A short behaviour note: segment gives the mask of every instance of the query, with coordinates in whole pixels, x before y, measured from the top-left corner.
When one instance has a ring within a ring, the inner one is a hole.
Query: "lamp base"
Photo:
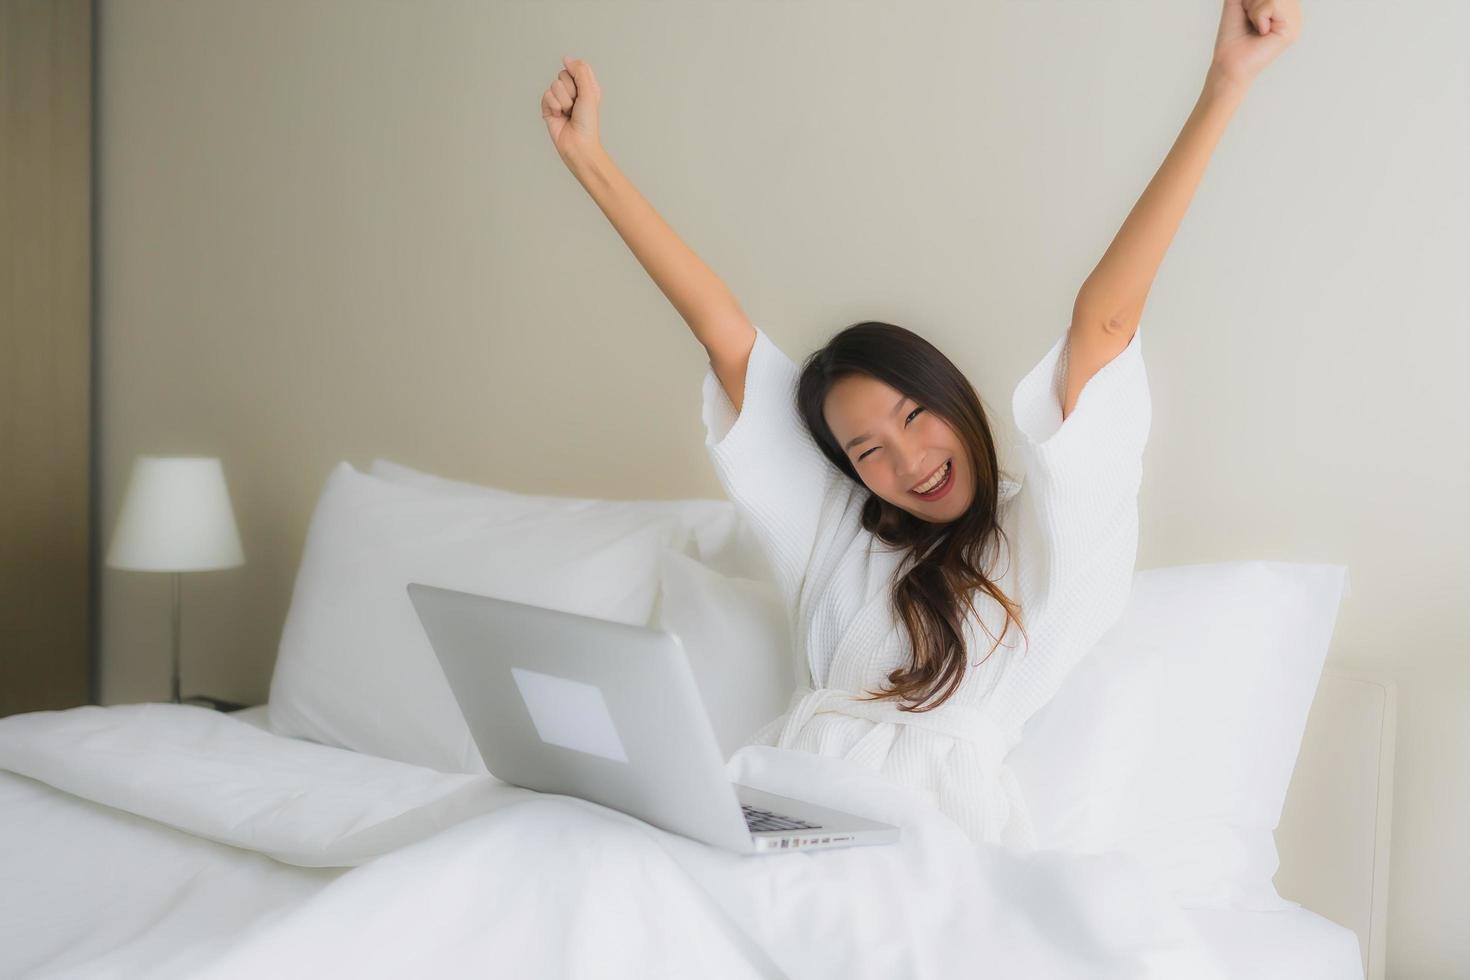
[[[248,707],[247,705],[200,695],[182,698],[180,703],[209,708],[224,712],[232,712]]]

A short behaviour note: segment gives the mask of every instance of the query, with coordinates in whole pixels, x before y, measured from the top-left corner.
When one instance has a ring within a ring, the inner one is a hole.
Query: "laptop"
[[[897,842],[899,827],[731,782],[725,772],[725,762],[682,645],[676,634],[413,582],[406,589],[488,770],[498,779],[540,792],[570,795],[605,805],[672,832],[738,853],[765,853]]]

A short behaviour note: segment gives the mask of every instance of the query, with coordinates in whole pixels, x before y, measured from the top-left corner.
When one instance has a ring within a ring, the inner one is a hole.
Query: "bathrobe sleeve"
[[[757,326],[756,340],[748,362],[741,408],[738,414],[711,366],[705,374],[702,391],[702,415],[706,430],[705,444],[722,486],[759,543],[790,610],[795,608],[813,551],[827,495],[839,490],[845,475],[824,456],[809,433],[795,405],[800,368]]]
[[[1022,561],[1017,582],[1032,644],[1007,677],[1018,724],[1048,700],[1074,665],[1123,614],[1132,587],[1139,527],[1137,500],[1142,477],[1142,459],[1151,424],[1151,399],[1142,351],[1144,329],[1140,326],[1126,347],[1087,381],[1071,414],[1061,418],[1068,339],[1065,331],[1013,389],[1012,410],[1021,441],[1017,444],[1024,472],[1017,500]]]

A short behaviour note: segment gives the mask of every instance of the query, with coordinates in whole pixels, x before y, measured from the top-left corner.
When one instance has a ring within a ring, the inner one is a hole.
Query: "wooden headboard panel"
[[[1280,894],[1358,934],[1367,980],[1381,980],[1384,976],[1390,833],[1396,718],[1396,687],[1391,683],[1329,669],[1324,672],[1307,721],[1302,744],[1276,835],[1281,864],[1274,880]]]

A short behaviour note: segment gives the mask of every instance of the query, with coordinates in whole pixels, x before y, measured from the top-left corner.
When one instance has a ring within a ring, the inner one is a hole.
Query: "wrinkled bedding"
[[[1129,857],[1042,853],[1020,858],[996,847],[977,847],[927,799],[894,786],[853,762],[763,746],[744,747],[726,765],[731,779],[896,823],[903,839],[895,845],[756,856],[731,855],[588,801],[513,787],[488,776],[452,775],[285,737],[225,714],[185,705],[146,704],[35,712],[0,722],[0,840],[41,842],[0,850],[0,972],[6,975],[197,976],[431,975],[793,977],[1226,977],[1221,960],[1188,917],[1157,892]]]
[[[247,927],[275,915],[285,915],[346,870],[303,868],[280,863],[263,855],[201,839],[159,823],[68,794],[28,777],[0,771],[0,977],[137,977],[189,975],[190,965],[207,958]]]

